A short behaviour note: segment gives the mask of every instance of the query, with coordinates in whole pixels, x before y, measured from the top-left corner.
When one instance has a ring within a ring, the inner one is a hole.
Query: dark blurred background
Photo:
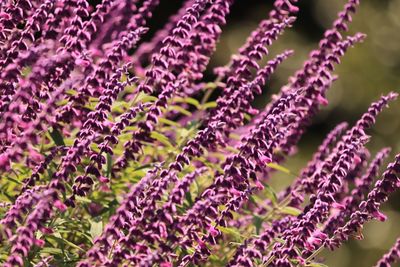
[[[344,121],[354,123],[368,107],[370,103],[391,90],[400,92],[400,0],[361,0],[361,5],[350,28],[350,33],[361,32],[368,34],[366,41],[349,50],[336,70],[340,80],[335,82],[328,95],[329,104],[314,120],[309,130],[300,143],[298,154],[284,165],[294,172],[298,172],[318,146],[326,134],[338,123]],[[267,103],[272,93],[278,92],[280,88],[295,71],[300,67],[310,51],[316,47],[325,29],[329,27],[346,0],[302,0],[299,5],[301,10],[294,27],[286,31],[270,50],[270,57],[286,49],[295,49],[295,55],[280,66],[265,90],[265,94],[257,98],[255,105],[260,108]],[[344,267],[357,266],[372,266],[393,243],[400,232],[400,193],[393,195],[383,209],[388,217],[387,223],[373,222],[367,224],[364,229],[365,240],[350,242],[335,252],[323,252],[327,265]],[[247,37],[262,19],[266,18],[273,2],[272,0],[236,0],[216,52],[212,59],[208,72],[210,75],[214,66],[221,66],[227,63],[231,54],[236,53]],[[372,153],[385,146],[392,146],[392,156],[400,150],[400,99],[381,114],[374,128],[368,132],[373,137],[368,146]],[[149,38],[156,28],[160,28],[170,15],[180,7],[182,0],[166,0],[161,2],[150,24],[151,30],[146,38]],[[290,182],[290,177],[278,173],[270,183],[277,189],[282,188]]]

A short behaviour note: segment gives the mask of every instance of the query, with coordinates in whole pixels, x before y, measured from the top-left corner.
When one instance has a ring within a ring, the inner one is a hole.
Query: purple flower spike
[[[168,19],[168,23],[164,25],[164,27],[156,32],[153,37],[150,41],[143,44],[137,49],[133,57],[135,66],[137,72],[143,72],[141,64],[144,61],[150,61],[150,55],[155,52],[161,50],[163,40],[170,34],[171,34],[173,29],[176,25],[179,20],[185,13],[187,8],[191,7],[194,4],[195,0],[185,0],[183,6],[179,9],[177,13],[173,15]]]
[[[324,232],[327,234],[332,234],[337,227],[343,225],[346,218],[350,217],[352,213],[356,211],[358,205],[364,197],[364,194],[367,192],[375,177],[377,177],[379,173],[379,169],[382,164],[384,159],[387,158],[390,152],[390,148],[385,148],[378,152],[373,161],[370,164],[368,169],[362,177],[358,180],[356,180],[356,188],[351,191],[350,195],[343,200],[341,204],[344,208],[335,215],[334,215],[325,223],[325,227]]]
[[[90,0],[0,0],[0,255],[4,266],[56,266],[70,263],[82,267],[136,266],[140,267],[207,266],[221,265],[251,267],[257,265],[281,267],[318,265],[317,255],[325,248],[335,249],[352,237],[362,238],[361,228],[370,220],[386,221],[387,217],[380,208],[400,186],[400,153],[388,166],[382,177],[373,184],[390,149],[384,148],[371,160],[366,144],[370,138],[365,132],[374,125],[378,115],[399,94],[389,93],[372,104],[349,131],[346,123],[339,124],[328,134],[307,165],[296,176],[292,167],[283,164],[286,159],[298,152],[301,139],[322,107],[330,104],[328,91],[338,78],[334,71],[348,50],[366,38],[362,33],[348,34],[349,25],[360,1],[348,0],[301,67],[261,111],[255,107],[269,88],[268,82],[277,69],[294,51],[289,50],[270,56],[270,46],[296,22],[301,5],[298,0],[273,0],[271,9],[225,66],[214,68],[214,75],[208,72],[208,66],[212,61],[236,0],[184,0],[181,7],[160,30],[150,28],[162,17],[152,18],[164,12],[160,0],[98,0],[95,7]],[[393,265],[400,257],[400,238],[376,266],[383,267]],[[270,187],[273,172],[296,179],[280,193]],[[142,40],[146,33],[154,36],[148,43]]]
[[[378,262],[375,266],[378,267],[390,267],[400,259],[400,238],[398,239],[397,239],[395,243],[388,253],[383,256]]]
[[[286,254],[288,249],[293,251],[293,246],[303,247],[311,250],[316,244],[310,243],[309,238],[317,229],[317,224],[321,223],[327,218],[331,205],[336,202],[335,198],[335,194],[341,190],[345,178],[350,170],[351,164],[354,157],[361,148],[367,143],[369,138],[365,135],[365,130],[372,126],[376,117],[388,103],[388,102],[397,98],[397,93],[390,93],[386,96],[382,96],[380,100],[372,104],[368,110],[356,124],[342,139],[333,150],[330,157],[325,162],[323,167],[329,168],[329,172],[325,172],[323,168],[313,175],[320,175],[317,194],[310,196],[310,204],[305,208],[303,213],[298,220],[293,223],[290,228],[283,233],[282,237],[285,241],[285,245],[279,244],[275,245],[274,250],[270,253],[269,258],[274,258],[273,263],[276,264],[277,260],[285,258],[284,254]]]
[[[346,123],[341,123],[334,128],[327,136],[314,155],[312,160],[309,163],[305,169],[303,169],[298,179],[294,183],[294,188],[301,186],[302,188],[301,190],[307,193],[311,193],[314,192],[318,185],[318,181],[314,180],[315,176],[312,176],[315,172],[320,166],[323,161],[329,156],[335,142],[349,125]]]
[[[44,192],[40,197],[40,199],[36,205],[35,209],[26,219],[25,224],[17,228],[16,234],[10,238],[12,245],[11,251],[12,255],[9,257],[5,266],[23,266],[22,258],[26,258],[31,248],[34,244],[35,238],[35,233],[39,228],[41,224],[51,216],[52,210],[52,201],[56,195],[55,191],[50,190]]]
[[[398,189],[400,184],[400,155],[397,155],[394,161],[388,165],[386,171],[383,173],[382,178],[375,183],[375,187],[371,190],[366,199],[360,203],[356,212],[352,214],[349,221],[343,226],[335,230],[334,236],[328,239],[324,242],[324,246],[328,247],[332,249],[339,246],[350,238],[354,234],[359,232],[359,231],[367,221],[373,219],[384,220],[385,216],[381,213],[379,211],[380,206],[388,200],[388,195]]]

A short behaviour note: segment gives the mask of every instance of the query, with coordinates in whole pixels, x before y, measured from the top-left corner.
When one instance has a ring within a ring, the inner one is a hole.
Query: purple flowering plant
[[[298,0],[275,0],[272,9],[225,66],[214,68],[214,78],[203,77],[235,0],[186,0],[174,16],[146,42],[142,39],[149,32],[147,26],[160,0],[125,1],[105,0],[93,8],[86,0],[5,0],[0,3],[0,260],[2,266],[164,266],[324,266],[318,254],[324,250],[335,250],[350,239],[362,237],[362,227],[371,220],[387,220],[380,208],[400,186],[400,154],[392,158],[382,174],[380,169],[392,151],[384,147],[373,157],[366,146],[370,139],[368,132],[379,115],[398,95],[392,92],[373,102],[354,125],[338,124],[326,137],[306,166],[297,174],[282,166],[286,159],[295,154],[297,145],[321,107],[329,104],[326,94],[336,79],[335,68],[348,49],[363,41],[366,37],[363,33],[348,34],[349,24],[359,5],[359,0],[348,0],[307,60],[262,110],[252,106],[280,64],[293,54],[292,49],[270,56],[269,48],[296,20],[299,11]],[[292,185],[277,193],[268,183],[276,171],[293,177]],[[400,257],[400,240],[375,264],[379,267],[393,266]]]

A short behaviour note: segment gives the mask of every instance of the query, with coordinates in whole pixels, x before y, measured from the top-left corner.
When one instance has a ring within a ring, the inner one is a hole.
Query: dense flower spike
[[[374,188],[369,193],[366,199],[360,203],[357,211],[352,214],[349,221],[343,226],[336,229],[333,236],[325,241],[324,245],[332,249],[339,246],[340,244],[349,239],[351,235],[357,232],[369,219],[376,219],[382,221],[386,220],[386,216],[379,211],[381,205],[388,200],[389,194],[398,189],[400,184],[400,155],[397,155],[394,161],[388,165],[386,170],[383,174],[381,179],[376,182]]]
[[[274,0],[271,9],[225,66],[214,68],[214,75],[207,70],[232,9],[238,0],[186,0],[159,32],[151,28],[160,0],[102,0],[95,6],[87,0],[5,0],[0,3],[0,261],[5,266],[54,266],[75,265],[80,267],[109,266],[171,267],[176,266],[320,266],[317,254],[325,248],[335,249],[352,237],[362,238],[361,228],[371,219],[387,220],[379,208],[400,185],[400,154],[388,166],[381,179],[370,189],[385,158],[389,156],[390,148],[384,148],[369,162],[370,150],[364,146],[371,138],[365,133],[375,122],[377,116],[398,94],[390,93],[371,105],[354,127],[346,131],[348,123],[341,123],[328,134],[309,162],[298,175],[280,164],[298,151],[297,145],[322,106],[328,105],[327,92],[338,77],[333,72],[349,48],[364,40],[365,34],[345,35],[360,1],[349,0],[303,65],[260,111],[252,105],[264,94],[266,85],[280,64],[293,54],[292,49],[270,56],[270,46],[305,13],[299,11],[298,0]],[[296,179],[277,194],[269,185],[277,170]],[[390,251],[376,264],[380,267],[390,266],[399,259],[399,239]]]
[[[320,175],[318,182],[318,192],[310,197],[310,203],[305,209],[303,213],[298,220],[293,223],[290,228],[284,231],[282,237],[285,241],[285,245],[279,244],[276,245],[274,250],[269,257],[275,265],[279,264],[279,260],[285,260],[288,255],[292,256],[296,255],[295,246],[302,248],[314,249],[316,244],[320,241],[314,243],[314,239],[311,238],[313,233],[318,230],[317,225],[325,220],[328,216],[329,210],[336,201],[335,194],[342,188],[344,180],[350,169],[353,159],[357,153],[368,140],[365,130],[371,127],[375,121],[376,117],[388,103],[390,101],[397,98],[397,94],[391,93],[386,96],[382,96],[380,100],[372,104],[368,110],[348,133],[342,139],[333,150],[329,158],[325,160],[319,171],[313,175]]]
[[[28,49],[26,42],[27,39],[33,42],[33,33],[40,29],[40,24],[44,23],[50,11],[54,4],[55,0],[46,1],[39,7],[28,21],[27,24],[17,40],[10,40],[12,43],[5,56],[0,62],[0,70],[2,70],[12,62],[18,55],[20,50],[23,51]]]
[[[5,6],[1,6],[2,15],[0,19],[0,25],[1,29],[0,40],[3,43],[7,38],[18,23],[27,18],[31,14],[33,6],[30,0],[26,0],[22,1],[17,1],[12,3],[11,1],[4,1],[0,3]]]
[[[339,211],[337,214],[332,216],[326,223],[324,231],[326,234],[331,235],[337,227],[343,225],[344,221],[349,217],[350,217],[352,213],[356,211],[358,205],[364,197],[364,194],[368,192],[370,186],[373,182],[374,178],[378,176],[379,172],[379,169],[382,164],[384,159],[388,156],[390,152],[390,148],[385,148],[378,153],[373,161],[371,162],[369,167],[365,174],[356,181],[356,188],[352,190],[349,196],[342,200],[341,206],[343,204],[344,209]]]
[[[152,67],[146,71],[146,78],[144,82],[139,85],[138,90],[149,93],[154,90],[149,90],[152,86],[155,88],[159,87],[161,91],[155,104],[150,110],[145,121],[139,124],[139,130],[134,132],[131,140],[125,143],[125,151],[123,156],[118,161],[118,167],[125,167],[129,159],[134,158],[135,154],[139,152],[141,147],[141,141],[146,141],[155,124],[157,123],[161,108],[166,108],[168,100],[180,92],[190,79],[187,74],[194,72],[196,75],[196,62],[192,62],[188,54],[193,50],[196,52],[195,57],[201,57],[202,53],[211,53],[221,33],[219,27],[225,23],[225,17],[229,12],[229,7],[232,1],[216,1],[210,8],[209,13],[202,17],[199,17],[206,7],[206,1],[196,1],[191,8],[188,8],[185,14],[177,24],[177,28],[174,29],[173,36],[166,37],[158,55],[152,57]],[[203,26],[207,22],[213,26],[207,25],[206,29],[211,30],[212,36],[207,41],[212,43],[207,47],[202,47],[204,37],[198,38],[201,33],[197,33],[204,30]],[[200,41],[200,47],[193,46],[193,42]],[[189,42],[185,42],[185,38],[189,38]],[[200,67],[199,71],[205,71]],[[171,71],[167,72],[168,68]]]
[[[321,164],[330,154],[332,148],[335,142],[347,127],[347,123],[342,123],[338,125],[328,134],[326,138],[318,149],[316,153],[314,154],[313,158],[309,163],[305,169],[303,169],[298,179],[294,183],[293,187],[295,188],[301,186],[305,193],[313,193],[317,187],[318,181],[315,181],[315,176],[313,175]]]
[[[3,227],[2,234],[6,234],[9,239],[12,235],[12,230],[17,224],[22,222],[24,213],[30,210],[36,203],[39,199],[38,192],[45,188],[38,186],[27,190],[18,197],[14,204],[10,206],[8,210],[0,222]]]
[[[210,125],[205,129],[199,132],[197,136],[192,140],[188,142],[186,146],[182,149],[182,153],[177,156],[175,161],[169,165],[169,171],[166,170],[160,174],[161,178],[161,181],[155,180],[149,190],[152,192],[159,192],[156,190],[163,190],[163,188],[168,186],[171,181],[168,181],[168,178],[173,177],[173,172],[176,171],[182,170],[183,166],[189,161],[189,158],[201,155],[201,147],[211,147],[213,146],[212,142],[217,142],[219,141],[217,133],[221,130],[221,120],[224,118],[228,118],[224,112],[229,112],[229,108],[234,106],[234,103],[238,103],[235,101],[239,101],[246,103],[240,96],[243,94],[251,94],[254,89],[265,82],[265,77],[269,76],[280,61],[287,57],[291,53],[286,53],[277,57],[277,60],[273,60],[268,63],[266,67],[259,71],[259,76],[247,86],[240,88],[237,93],[233,95],[228,103],[230,105],[221,105],[218,109],[219,113],[213,118],[216,122],[208,124]],[[146,205],[146,209],[152,210],[152,206]],[[149,201],[153,201],[151,197],[147,196]],[[157,196],[159,193],[155,193]]]
[[[281,233],[291,222],[293,218],[287,217],[279,220],[273,221],[273,227],[269,227],[261,234],[259,238],[252,238],[246,241],[249,244],[243,244],[237,251],[233,259],[230,263],[233,266],[251,266],[253,261],[250,262],[247,255],[253,255],[253,258],[263,259],[262,258],[263,253],[271,243],[273,238]],[[330,154],[333,144],[340,135],[347,127],[347,123],[341,123],[334,128],[327,136],[314,155],[312,160],[308,164],[306,168],[304,168],[298,178],[293,183],[293,187],[300,191],[305,190],[303,186],[301,190],[297,188],[303,185],[300,183],[304,181],[309,177],[313,177],[313,175],[316,170],[321,164]],[[290,193],[290,206],[294,207],[298,207],[303,201],[304,196],[299,191],[293,191],[289,187],[280,198],[282,199],[286,198]],[[257,212],[257,213],[265,217],[265,208],[261,207]],[[258,250],[260,252],[254,252]],[[270,203],[269,199],[268,203]]]
[[[23,266],[23,258],[27,257],[31,247],[35,244],[37,244],[35,234],[42,222],[47,219],[50,215],[52,211],[53,204],[52,200],[56,192],[49,191],[49,192],[41,196],[40,199],[36,205],[36,210],[31,213],[27,218],[23,226],[18,227],[15,235],[10,239],[13,245],[11,249],[11,254],[6,263],[5,266]],[[57,206],[55,202],[54,205]]]
[[[196,227],[204,228],[208,228],[212,226],[211,221],[216,220],[216,226],[226,226],[226,217],[232,217],[231,212],[237,210],[242,202],[247,199],[254,189],[262,190],[263,186],[258,179],[256,173],[264,168],[265,163],[269,163],[274,150],[278,147],[290,130],[290,128],[280,129],[278,126],[285,120],[293,116],[293,104],[302,97],[299,90],[280,99],[278,105],[272,110],[271,114],[267,114],[249,136],[245,136],[239,148],[239,153],[228,157],[224,164],[224,174],[216,176],[212,185],[203,192],[200,199],[185,215],[181,220],[185,228],[185,235],[193,240],[199,240],[194,254],[184,257],[179,266],[184,266],[191,262],[198,263],[208,257],[210,253],[203,244],[209,240],[208,235],[200,240],[195,231]],[[227,209],[222,212],[219,218],[217,208],[221,205],[226,205]],[[198,214],[204,214],[199,217]]]
[[[139,39],[147,30],[144,28],[139,28],[123,36],[113,47],[111,51],[98,65],[98,66],[91,75],[86,78],[84,85],[77,90],[78,94],[76,96],[72,96],[70,102],[64,106],[56,118],[56,122],[63,121],[68,122],[73,118],[74,114],[79,114],[79,110],[73,105],[77,103],[83,107],[89,96],[98,96],[104,92],[105,82],[109,77],[108,73],[113,73],[117,69],[119,61],[121,61],[127,52],[131,47],[135,46]]]
[[[251,35],[243,46],[239,50],[239,55],[233,55],[230,61],[226,67],[218,68],[214,71],[219,75],[218,79],[222,81],[227,79],[228,85],[233,85],[237,83],[242,79],[250,75],[251,68],[259,69],[257,61],[263,58],[263,55],[268,54],[268,50],[265,46],[272,44],[273,40],[277,39],[278,35],[281,34],[284,28],[291,25],[294,21],[296,17],[290,17],[288,16],[298,11],[297,7],[290,4],[290,9],[281,1],[275,1],[274,6],[276,7],[269,14],[269,19],[261,21],[258,27]]]
[[[276,221],[257,238],[253,238],[248,240],[238,248],[234,256],[230,262],[228,266],[254,266],[253,262],[257,259],[262,259],[263,252],[268,250],[268,246],[270,246],[275,238],[286,228],[290,225],[293,220],[292,216],[283,218],[283,219]]]
[[[135,82],[135,78],[129,77],[129,73],[127,70],[130,65],[126,65],[116,71],[107,83],[106,88],[99,100],[94,111],[90,112],[87,119],[78,133],[75,141],[72,147],[67,151],[67,155],[62,158],[62,162],[60,167],[54,175],[55,180],[51,181],[54,185],[58,183],[62,180],[68,180],[69,174],[73,173],[76,168],[76,165],[80,163],[81,155],[87,153],[89,146],[95,137],[97,133],[103,131],[104,123],[108,114],[111,110],[111,105],[118,95],[127,85],[131,85]],[[88,175],[91,174],[99,178],[99,172],[92,164],[86,167],[84,177],[76,177],[75,181],[79,186],[74,185],[72,188],[73,190],[73,194],[68,203],[72,205],[74,200],[74,196],[77,195],[83,196],[90,189],[90,185],[94,183]],[[124,72],[128,77],[126,82],[118,82]],[[102,159],[100,160],[103,164]],[[87,186],[82,186],[83,184]]]
[[[161,49],[164,39],[170,34],[171,34],[173,29],[176,25],[179,20],[185,13],[187,8],[191,7],[194,4],[195,0],[185,0],[183,6],[179,9],[177,13],[171,16],[168,21],[164,26],[164,27],[156,32],[151,40],[151,41],[145,43],[140,46],[135,52],[133,56],[133,60],[135,60],[136,71],[142,72],[142,68],[141,63],[146,60],[149,61],[152,53],[156,52]]]

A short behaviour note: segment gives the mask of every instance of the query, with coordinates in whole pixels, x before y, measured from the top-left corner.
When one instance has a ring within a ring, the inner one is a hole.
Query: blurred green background
[[[338,123],[344,121],[354,123],[368,107],[370,103],[389,91],[400,91],[400,0],[361,0],[361,5],[350,28],[350,33],[361,32],[368,34],[366,41],[349,50],[336,70],[339,78],[328,93],[329,105],[320,112],[301,141],[298,154],[287,161],[284,166],[295,172],[299,172],[328,132]],[[289,29],[270,49],[270,57],[286,49],[295,49],[295,55],[281,65],[268,84],[263,95],[257,98],[255,105],[260,108],[269,101],[271,94],[278,92],[280,88],[295,71],[300,68],[311,50],[317,47],[325,29],[329,27],[346,0],[300,0],[299,6],[301,11],[293,28]],[[334,252],[325,251],[322,256],[326,258],[327,265],[337,267],[372,266],[391,245],[400,234],[400,192],[391,196],[390,201],[382,208],[388,217],[387,223],[375,222],[368,223],[364,229],[365,240],[359,241],[352,241]],[[259,22],[267,16],[274,0],[236,0],[216,52],[212,59],[206,77],[211,77],[213,67],[225,65],[229,61],[230,55],[236,52]],[[373,137],[368,147],[372,153],[385,146],[392,146],[392,156],[400,151],[400,100],[394,103],[380,115],[374,128],[368,132]],[[155,29],[160,28],[171,14],[179,8],[183,0],[167,0],[160,3],[150,24],[151,30],[146,38],[150,38]],[[289,184],[291,178],[278,173],[271,181],[272,186],[278,190]],[[93,5],[100,0],[93,0]]]

